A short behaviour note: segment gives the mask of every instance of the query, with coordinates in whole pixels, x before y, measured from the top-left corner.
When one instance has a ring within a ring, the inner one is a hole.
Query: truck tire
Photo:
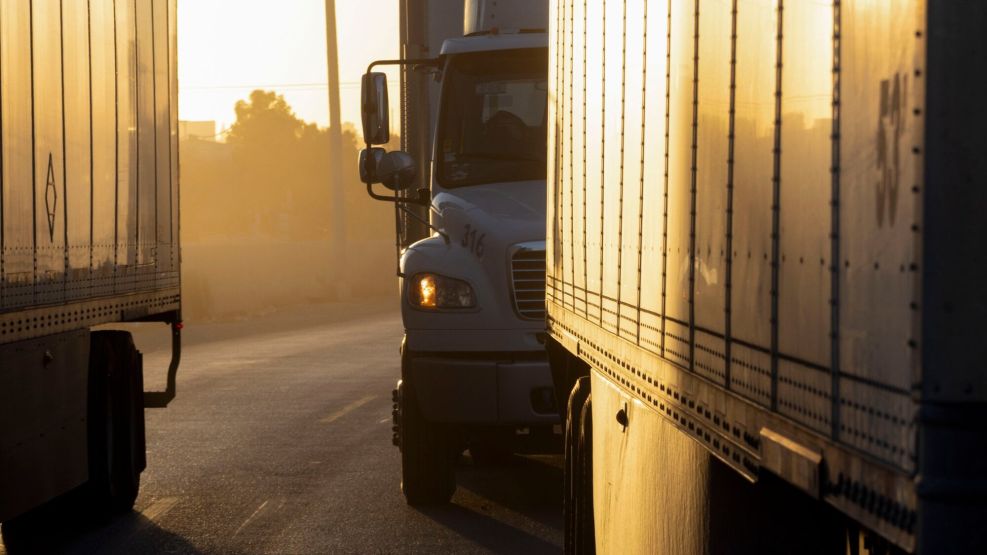
[[[454,455],[450,434],[443,426],[426,421],[421,414],[414,392],[403,381],[398,383],[397,398],[398,429],[402,467],[402,491],[408,504],[414,506],[436,505],[448,503],[456,488],[454,469]]]
[[[564,493],[563,506],[565,531],[564,536],[564,550],[566,554],[577,554],[581,555],[595,553],[595,537],[593,507],[592,466],[592,421],[590,383],[589,376],[577,379],[571,391],[567,405],[565,438]]]
[[[141,356],[135,347],[130,333],[112,330],[91,333],[88,406],[89,460],[90,477],[86,487],[86,496],[93,507],[106,515],[126,512],[132,509],[140,487],[140,475],[146,465],[142,370]]]

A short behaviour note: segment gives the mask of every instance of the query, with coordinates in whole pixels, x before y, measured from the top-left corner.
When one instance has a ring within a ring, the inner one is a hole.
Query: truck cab
[[[509,31],[492,26],[476,29],[491,20],[514,21],[504,15],[511,3],[500,2],[501,13],[483,12],[483,6],[467,6],[466,36],[445,40],[438,58],[428,62],[441,84],[438,115],[434,125],[430,183],[415,196],[373,197],[394,200],[397,211],[417,203],[427,207],[432,235],[410,245],[400,253],[399,271],[404,337],[401,349],[401,377],[394,392],[394,442],[402,451],[402,489],[411,505],[447,502],[455,489],[454,462],[467,447],[476,461],[522,451],[546,452],[557,444],[559,418],[545,346],[545,252],[547,85],[547,11],[521,2],[515,8],[538,21]],[[381,81],[369,73],[364,79],[365,136],[369,147],[362,156],[361,173],[369,188],[380,182],[396,191],[413,186],[414,159],[402,152],[385,153],[372,147],[375,133],[386,118],[386,91],[379,90]]]

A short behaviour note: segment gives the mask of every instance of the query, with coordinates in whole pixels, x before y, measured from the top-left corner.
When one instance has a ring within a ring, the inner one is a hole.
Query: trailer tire
[[[450,435],[444,426],[425,420],[419,408],[414,392],[403,381],[398,383],[397,396],[400,446],[402,467],[402,491],[408,504],[414,506],[436,505],[448,503],[456,488],[454,464],[455,457]]]
[[[85,486],[87,499],[100,513],[108,515],[127,512],[132,509],[140,488],[140,476],[146,465],[142,370],[141,354],[137,350],[129,332],[110,330],[91,333],[88,405],[89,482]]]
[[[595,553],[595,537],[593,507],[592,464],[592,422],[590,382],[589,376],[577,379],[571,391],[567,405],[565,438],[564,493],[563,509],[565,530],[564,539],[564,550],[566,554],[588,554]]]

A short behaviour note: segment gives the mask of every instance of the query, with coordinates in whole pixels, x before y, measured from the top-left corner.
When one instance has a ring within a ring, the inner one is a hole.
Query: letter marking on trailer
[[[321,423],[326,424],[330,424],[343,417],[373,400],[378,396],[375,395],[368,395],[347,405],[326,417],[320,420]]]
[[[901,166],[900,149],[905,130],[904,106],[908,96],[908,77],[896,73],[893,79],[882,80],[880,86],[880,110],[876,141],[877,149],[876,212],[878,227],[883,227],[886,218],[890,227],[895,226],[898,194],[902,170]]]

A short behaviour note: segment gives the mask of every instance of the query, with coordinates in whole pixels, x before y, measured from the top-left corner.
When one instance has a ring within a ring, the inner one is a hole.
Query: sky
[[[274,90],[283,95],[301,119],[328,126],[328,106],[324,0],[179,0],[178,6],[179,92],[179,117],[183,120],[216,120],[218,131],[231,125],[235,119],[234,106],[237,100],[245,99],[253,89]],[[357,122],[359,117],[359,81],[368,64],[375,59],[399,57],[399,0],[336,0],[340,79],[342,83],[341,110],[343,122]],[[396,74],[391,71],[391,97],[396,98]],[[392,122],[399,109],[392,100]]]

